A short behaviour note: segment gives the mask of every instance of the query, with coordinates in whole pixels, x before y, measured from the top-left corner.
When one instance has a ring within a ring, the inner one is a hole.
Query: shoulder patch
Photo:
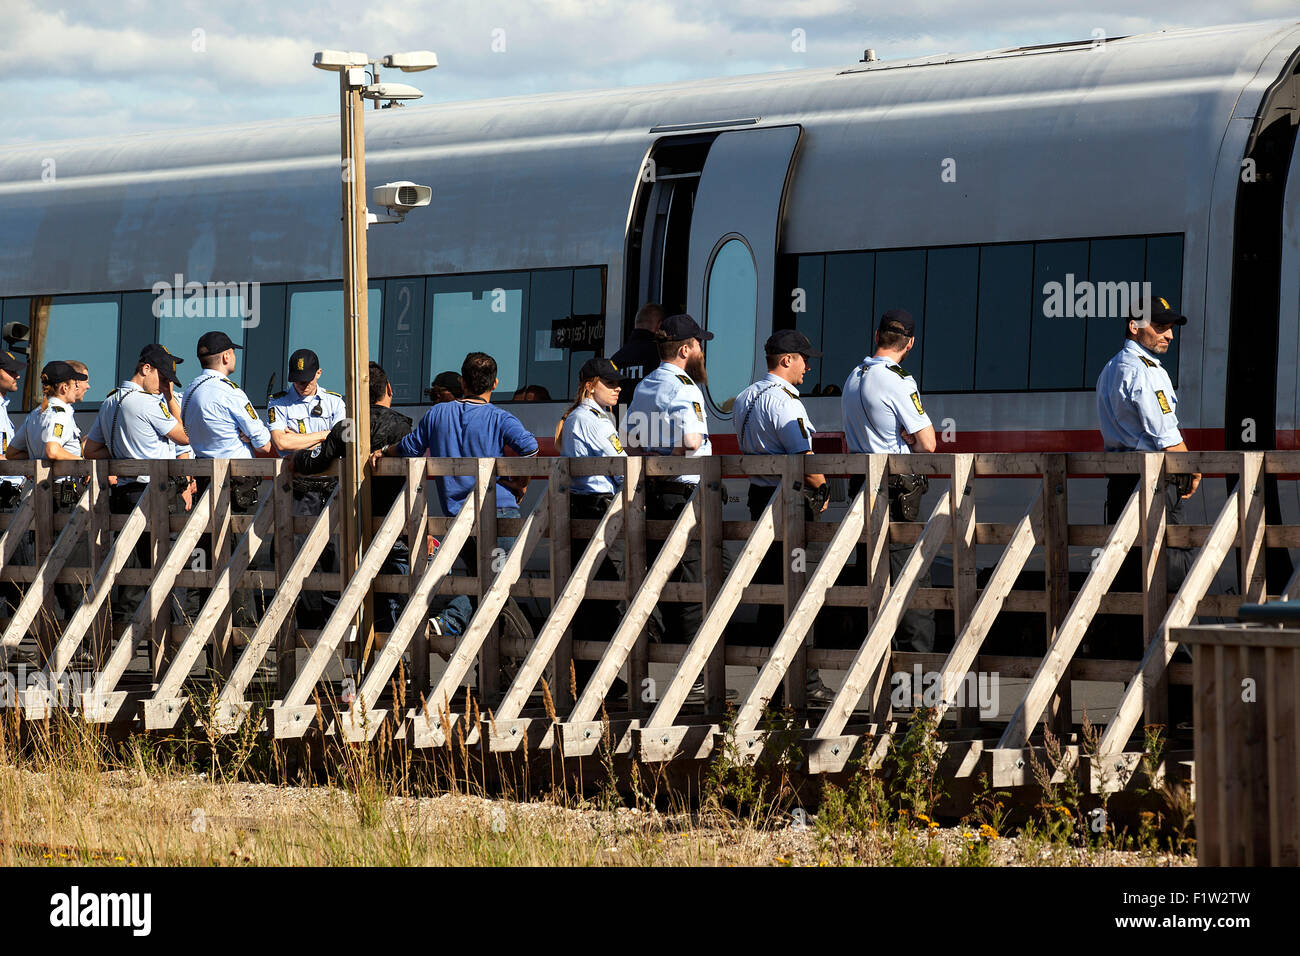
[[[282,390],[275,393],[270,397],[273,399],[279,399],[283,397],[287,394],[287,390]]]
[[[675,377],[681,382],[686,385],[693,385],[695,384],[692,379],[688,376],[684,374],[677,374]]]
[[[919,414],[925,414],[918,392],[913,392],[911,395],[912,402]]]
[[[1165,394],[1163,390],[1157,390],[1155,393],[1161,411],[1165,414],[1171,414],[1172,410]]]
[[[257,417],[256,413],[251,403],[246,403],[244,407],[248,414],[251,419],[256,419]]]
[[[268,421],[270,424],[274,424],[276,420],[276,411],[274,407],[268,407]]]
[[[62,423],[56,423],[53,429],[55,437],[61,438],[63,435],[64,427]]]
[[[173,416],[167,406],[166,402],[160,399],[159,404],[160,409],[166,418],[170,420]]]
[[[223,377],[222,376],[221,380],[230,387],[235,390],[238,390],[238,386],[233,382],[227,378]]]
[[[808,433],[804,422],[801,417],[797,417],[796,419],[802,438],[807,439],[808,437]]]
[[[902,378],[909,377],[910,374],[900,366],[896,365],[889,365],[887,368]]]
[[[1140,360],[1148,367],[1156,367],[1157,363],[1143,355],[1139,355]]]
[[[617,434],[611,433],[608,438],[615,451],[615,453],[620,455],[624,454],[624,449]]]
[[[700,421],[706,421],[705,415],[704,415],[701,404],[696,402],[691,402],[692,406],[696,414]]]
[[[306,434],[305,422],[301,420],[297,422],[297,429],[300,434]]]

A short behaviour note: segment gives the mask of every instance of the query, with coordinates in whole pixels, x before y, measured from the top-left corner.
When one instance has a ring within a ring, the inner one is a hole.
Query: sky
[[[403,50],[434,50],[440,68],[415,75],[385,72],[382,79],[415,84],[426,96],[410,109],[436,109],[438,103],[531,93],[614,87],[857,63],[869,46],[884,60],[1293,16],[1300,19],[1300,0],[1113,0],[1083,5],[1055,0],[912,0],[908,4],[861,0],[494,0],[393,0],[367,5],[337,0],[259,2],[186,0],[0,0],[0,90],[5,106],[0,123],[0,146],[337,113],[337,82],[310,64],[318,49],[364,51],[372,57]]]

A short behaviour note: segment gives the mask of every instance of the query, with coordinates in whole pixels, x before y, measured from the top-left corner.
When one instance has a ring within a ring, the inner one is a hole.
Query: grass
[[[602,741],[593,757],[563,763],[554,752],[488,753],[467,743],[464,728],[480,718],[472,700],[451,730],[451,743],[427,760],[396,744],[386,724],[364,745],[327,739],[328,754],[313,756],[302,742],[275,743],[258,734],[259,706],[235,734],[214,734],[215,699],[193,699],[171,736],[136,734],[121,741],[61,710],[44,722],[20,723],[14,710],[0,711],[0,865],[203,866],[398,865],[901,865],[905,866],[1084,865],[1099,863],[1189,863],[1191,809],[1184,793],[1161,780],[1151,785],[1151,796],[1165,811],[1145,817],[1135,833],[1085,826],[1087,796],[1052,777],[1074,758],[1049,735],[1034,764],[1043,797],[1028,817],[1015,824],[1009,795],[983,786],[961,820],[941,819],[946,799],[938,770],[943,750],[932,714],[920,709],[878,765],[855,764],[843,785],[826,784],[813,804],[799,775],[798,724],[788,712],[765,714],[766,749],[756,761],[745,757],[729,725],[707,767],[690,783],[669,782],[665,769],[617,755],[615,730],[602,712]],[[1152,773],[1160,759],[1157,728],[1148,737]]]

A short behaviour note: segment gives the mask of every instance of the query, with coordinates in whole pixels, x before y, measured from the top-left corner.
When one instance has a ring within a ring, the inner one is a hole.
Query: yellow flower
[[[116,856],[115,855],[114,860],[119,862],[124,861],[124,857],[122,856]]]
[[[925,814],[921,813],[922,814],[917,814],[917,820],[928,823],[930,822],[930,818]]]
[[[986,823],[981,825],[980,830],[980,835],[989,839],[994,839],[998,838],[998,833],[993,827]]]
[[[1072,814],[1068,808],[1062,805],[1058,805],[1055,809],[1057,810],[1066,816],[1072,818]]]
[[[937,829],[941,826],[936,822],[931,821],[929,824],[929,829]]]

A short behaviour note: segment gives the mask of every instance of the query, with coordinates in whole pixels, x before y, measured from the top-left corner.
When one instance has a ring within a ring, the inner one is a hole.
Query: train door
[[[660,301],[670,313],[686,310],[716,336],[706,351],[711,418],[729,418],[733,399],[762,370],[762,344],[771,331],[774,306],[777,256],[787,184],[801,132],[799,125],[727,131],[659,141],[647,159],[629,241],[626,315],[629,326],[640,302]],[[731,431],[721,422],[714,422],[717,431]]]

